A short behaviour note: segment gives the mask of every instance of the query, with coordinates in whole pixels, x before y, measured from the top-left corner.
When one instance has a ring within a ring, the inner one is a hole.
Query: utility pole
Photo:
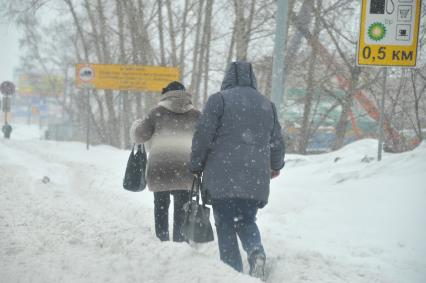
[[[276,105],[278,113],[278,119],[282,122],[283,117],[284,99],[285,88],[284,81],[285,51],[285,47],[287,27],[288,0],[277,0],[276,27],[275,39],[274,46],[273,69],[272,78],[272,101]]]

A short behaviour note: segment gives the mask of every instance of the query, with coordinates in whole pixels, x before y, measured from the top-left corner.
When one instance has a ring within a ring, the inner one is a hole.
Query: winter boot
[[[167,232],[157,232],[156,235],[158,239],[159,237],[160,241],[167,241],[171,240],[169,238],[169,233]]]
[[[249,256],[249,260],[250,270],[249,272],[250,276],[264,280],[265,280],[265,268],[266,258],[265,254],[261,251],[260,250],[256,250]]]

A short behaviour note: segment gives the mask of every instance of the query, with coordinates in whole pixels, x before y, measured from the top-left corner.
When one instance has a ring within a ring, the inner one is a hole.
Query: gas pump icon
[[[394,0],[371,0],[370,5],[370,14],[385,14],[385,12],[389,15],[394,13],[395,7]]]

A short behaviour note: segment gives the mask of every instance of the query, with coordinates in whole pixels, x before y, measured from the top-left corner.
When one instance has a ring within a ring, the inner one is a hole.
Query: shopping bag
[[[189,200],[184,206],[185,215],[184,222],[181,229],[181,233],[188,242],[203,243],[209,242],[214,240],[213,232],[212,227],[210,220],[210,208],[206,206],[204,202],[201,205],[199,202],[200,198],[201,186],[201,181],[200,177],[194,177]],[[195,199],[192,198],[195,196]]]
[[[134,153],[134,145],[131,151],[128,161],[123,182],[123,188],[130,191],[134,192],[138,192],[144,190],[146,186],[145,172],[146,170],[147,157],[144,146],[139,144],[136,153]]]

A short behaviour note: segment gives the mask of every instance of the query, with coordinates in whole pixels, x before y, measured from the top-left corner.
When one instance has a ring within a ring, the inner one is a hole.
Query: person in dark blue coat
[[[266,257],[259,230],[255,222],[258,208],[264,207],[268,203],[270,179],[276,177],[284,166],[284,158],[285,150],[281,127],[278,121],[275,105],[265,96],[261,95],[257,90],[256,80],[251,64],[246,62],[232,62],[228,68],[222,84],[221,91],[210,96],[196,127],[192,142],[190,169],[193,174],[202,174],[203,189],[212,205],[216,226],[221,260],[228,264],[238,271],[243,272],[242,261],[238,245],[237,236],[240,238],[243,248],[247,252],[251,275],[257,277],[263,276]]]

